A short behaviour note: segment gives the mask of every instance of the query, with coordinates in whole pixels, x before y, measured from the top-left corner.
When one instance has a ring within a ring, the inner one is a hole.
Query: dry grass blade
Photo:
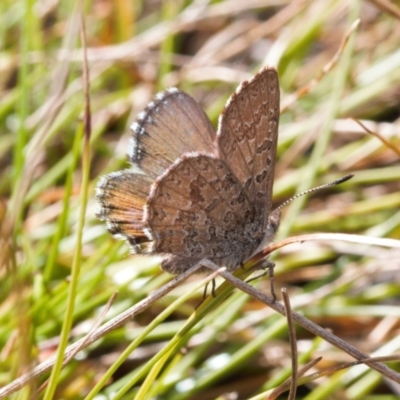
[[[387,0],[368,0],[375,5],[384,12],[385,12],[389,13],[395,17],[395,18],[400,19],[400,10],[396,5],[391,2]]]
[[[288,97],[281,107],[281,111],[284,112],[289,108],[301,97],[305,96],[315,88],[325,75],[329,73],[334,67],[338,62],[341,56],[350,37],[354,32],[360,24],[360,20],[356,20],[351,26],[346,33],[337,51],[332,58],[322,69],[319,73],[318,76],[308,83],[307,85],[300,88],[292,95]]]
[[[290,340],[291,354],[292,376],[290,382],[290,387],[289,391],[288,400],[292,400],[296,398],[297,384],[298,384],[297,379],[299,375],[298,366],[298,359],[297,342],[296,333],[293,321],[292,312],[290,301],[286,288],[283,288],[281,292],[282,294],[286,317],[288,322],[289,342]]]
[[[66,359],[70,359],[71,354],[76,354],[76,350],[86,347],[103,337],[108,333],[125,324],[135,316],[148,308],[155,302],[163,297],[203,266],[201,264],[193,267],[189,270],[177,277],[143,300],[124,312],[120,314],[115,318],[109,321],[98,329],[67,348],[64,355]],[[10,384],[0,389],[0,399],[4,398],[19,389],[23,387],[33,379],[39,377],[49,370],[53,365],[56,357],[52,357],[26,374],[17,379]],[[208,278],[213,279],[213,274]]]
[[[273,400],[277,399],[280,395],[289,389],[289,388],[292,384],[292,379],[289,378],[288,380],[278,387],[269,395],[267,399],[269,400]],[[303,366],[298,370],[298,375],[297,373],[298,378],[302,377],[309,370],[314,367],[317,363],[321,361],[322,357],[310,361]]]

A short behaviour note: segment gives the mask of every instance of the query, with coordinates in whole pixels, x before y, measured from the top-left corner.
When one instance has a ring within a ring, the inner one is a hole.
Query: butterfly
[[[127,240],[134,253],[144,253],[162,256],[161,268],[172,274],[180,274],[203,259],[207,259],[232,271],[271,241],[279,225],[280,212],[272,212],[272,196],[278,132],[279,110],[279,83],[276,69],[265,67],[248,81],[244,81],[230,97],[219,119],[217,133],[201,107],[190,95],[175,88],[171,88],[157,95],[139,115],[131,127],[133,133],[128,152],[128,159],[135,169],[119,171],[102,177],[97,185],[96,194],[100,207],[98,217],[106,222],[110,232]]]

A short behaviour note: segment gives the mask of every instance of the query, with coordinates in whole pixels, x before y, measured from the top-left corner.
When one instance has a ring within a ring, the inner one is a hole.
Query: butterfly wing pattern
[[[131,125],[132,134],[127,156],[129,161],[139,171],[128,170],[118,171],[105,176],[101,177],[96,189],[96,196],[99,202],[100,208],[97,216],[102,220],[106,221],[108,230],[117,237],[125,239],[129,242],[134,253],[149,252],[151,248],[148,233],[147,225],[143,218],[144,211],[151,186],[157,178],[171,166],[177,158],[184,153],[194,151],[197,145],[201,151],[212,153],[214,149],[215,131],[205,113],[193,98],[175,88],[171,88],[157,95],[154,101],[150,102],[144,111],[139,114],[136,122]]]
[[[216,135],[208,118],[197,102],[188,95],[176,89],[171,89],[158,95],[155,101],[150,104],[133,125],[133,138],[128,157],[131,163],[143,170],[141,174],[126,170],[103,177],[98,184],[97,195],[101,206],[99,217],[107,221],[108,227],[112,233],[121,235],[127,239],[135,252],[146,252],[163,256],[162,267],[167,272],[178,274],[205,258],[232,271],[254,253],[260,246],[270,241],[278,226],[279,216],[271,215],[272,195],[279,115],[279,84],[276,69],[264,68],[249,81],[243,82],[228,101],[220,118],[218,131]]]

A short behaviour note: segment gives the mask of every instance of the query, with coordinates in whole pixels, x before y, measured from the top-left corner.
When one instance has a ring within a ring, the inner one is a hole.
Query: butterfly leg
[[[196,307],[196,309],[204,302],[207,295],[207,291],[209,283],[209,282],[204,286],[203,295],[201,301]]]
[[[197,309],[205,300],[207,296],[207,291],[209,283],[209,281],[204,287],[203,295],[201,300],[199,304],[196,305],[195,309]],[[216,290],[216,283],[215,279],[212,279],[211,283],[212,281],[211,293],[214,298],[216,297],[215,288]]]
[[[263,272],[255,277],[251,278],[246,281],[248,283],[252,281],[268,275],[270,280],[270,288],[271,294],[275,302],[277,300],[276,295],[274,287],[274,271],[275,263],[271,262],[270,260],[266,259],[267,260],[262,260],[253,266],[252,269],[257,270],[262,270]]]
[[[218,267],[216,264],[211,261],[207,259],[204,259],[200,261],[199,260],[198,264],[203,265],[207,268],[208,265],[211,265],[215,268],[210,268],[211,271]],[[207,293],[209,282],[205,285],[204,289],[202,299],[198,305],[194,308],[196,309],[204,302],[207,296]],[[216,280],[212,278],[211,285],[211,293],[214,298],[216,297],[216,291],[215,293],[216,287]],[[204,269],[199,269],[202,270]]]

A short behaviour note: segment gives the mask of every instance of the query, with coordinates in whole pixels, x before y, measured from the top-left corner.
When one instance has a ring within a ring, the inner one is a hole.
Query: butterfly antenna
[[[318,191],[324,189],[334,186],[338,185],[350,179],[354,176],[353,174],[349,174],[345,176],[335,180],[332,182],[307,190],[292,197],[287,200],[274,210],[273,213],[277,213],[278,212],[284,207],[292,201],[304,195]]]

